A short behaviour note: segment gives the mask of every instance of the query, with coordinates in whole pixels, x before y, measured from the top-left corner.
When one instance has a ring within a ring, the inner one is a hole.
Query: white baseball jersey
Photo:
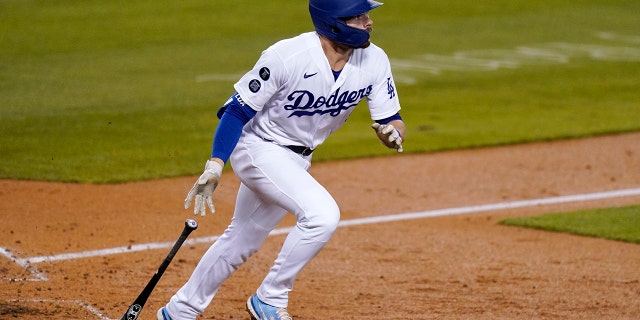
[[[322,48],[319,37],[315,32],[308,32],[295,37],[277,42],[263,52],[253,69],[243,76],[234,86],[245,103],[258,112],[245,128],[266,139],[281,145],[296,145],[314,148],[323,143],[328,136],[342,126],[360,100],[366,97],[372,120],[388,118],[398,112],[400,108],[388,57],[382,49],[372,44],[367,48],[355,50],[336,80]]]
[[[377,120],[391,117],[400,110],[388,58],[382,49],[374,45],[364,49],[356,49],[336,80],[316,34],[312,32],[279,42],[264,51],[254,68],[234,85],[242,100],[258,113],[243,127],[244,131],[230,158],[234,171],[241,182],[231,223],[224,233],[206,252],[187,283],[174,295],[166,306],[167,311],[173,319],[196,319],[209,304],[224,281],[258,249],[287,213],[293,214],[298,222],[288,235],[276,260],[256,292],[259,299],[269,305],[286,308],[288,303],[288,294],[297,275],[324,246],[337,228],[340,217],[339,207],[329,192],[309,174],[311,155],[301,155],[283,146],[317,147],[333,132],[343,125],[359,101],[366,98],[372,119]]]

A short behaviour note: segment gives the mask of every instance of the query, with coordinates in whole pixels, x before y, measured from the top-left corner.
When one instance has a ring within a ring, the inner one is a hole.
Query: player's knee
[[[320,241],[328,240],[338,227],[340,216],[340,212],[338,207],[334,202],[330,205],[325,205],[315,208],[305,216],[307,218],[302,221],[299,221],[299,226],[311,233],[313,237],[318,237]]]
[[[337,207],[330,210],[324,210],[324,214],[321,215],[322,219],[319,219],[319,227],[324,229],[326,233],[327,232],[333,233],[337,228],[339,223],[340,217],[340,213]]]

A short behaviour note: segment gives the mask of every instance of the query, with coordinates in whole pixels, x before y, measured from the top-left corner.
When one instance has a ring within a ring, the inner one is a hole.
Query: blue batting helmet
[[[366,44],[369,39],[369,32],[346,25],[344,18],[353,17],[368,12],[384,3],[371,0],[309,0],[309,10],[316,32],[338,43],[357,48]]]

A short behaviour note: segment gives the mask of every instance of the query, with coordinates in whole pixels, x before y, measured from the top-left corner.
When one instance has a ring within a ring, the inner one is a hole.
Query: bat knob
[[[191,230],[193,230],[197,229],[198,225],[196,221],[192,219],[186,219],[185,224],[185,226]]]

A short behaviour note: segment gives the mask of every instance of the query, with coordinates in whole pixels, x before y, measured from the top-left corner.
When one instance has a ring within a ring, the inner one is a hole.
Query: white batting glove
[[[195,196],[194,215],[200,214],[202,216],[206,215],[205,201],[211,212],[214,213],[215,209],[212,199],[212,195],[219,182],[223,167],[217,161],[208,160],[206,163],[204,172],[198,179],[194,185],[190,190],[185,200],[184,205],[185,210],[189,208],[194,197]]]
[[[403,152],[402,141],[402,137],[401,139],[400,133],[393,125],[389,124],[383,125],[378,123],[374,123],[370,126],[375,130],[377,135],[379,139],[383,144],[389,148],[397,150],[398,153]]]

